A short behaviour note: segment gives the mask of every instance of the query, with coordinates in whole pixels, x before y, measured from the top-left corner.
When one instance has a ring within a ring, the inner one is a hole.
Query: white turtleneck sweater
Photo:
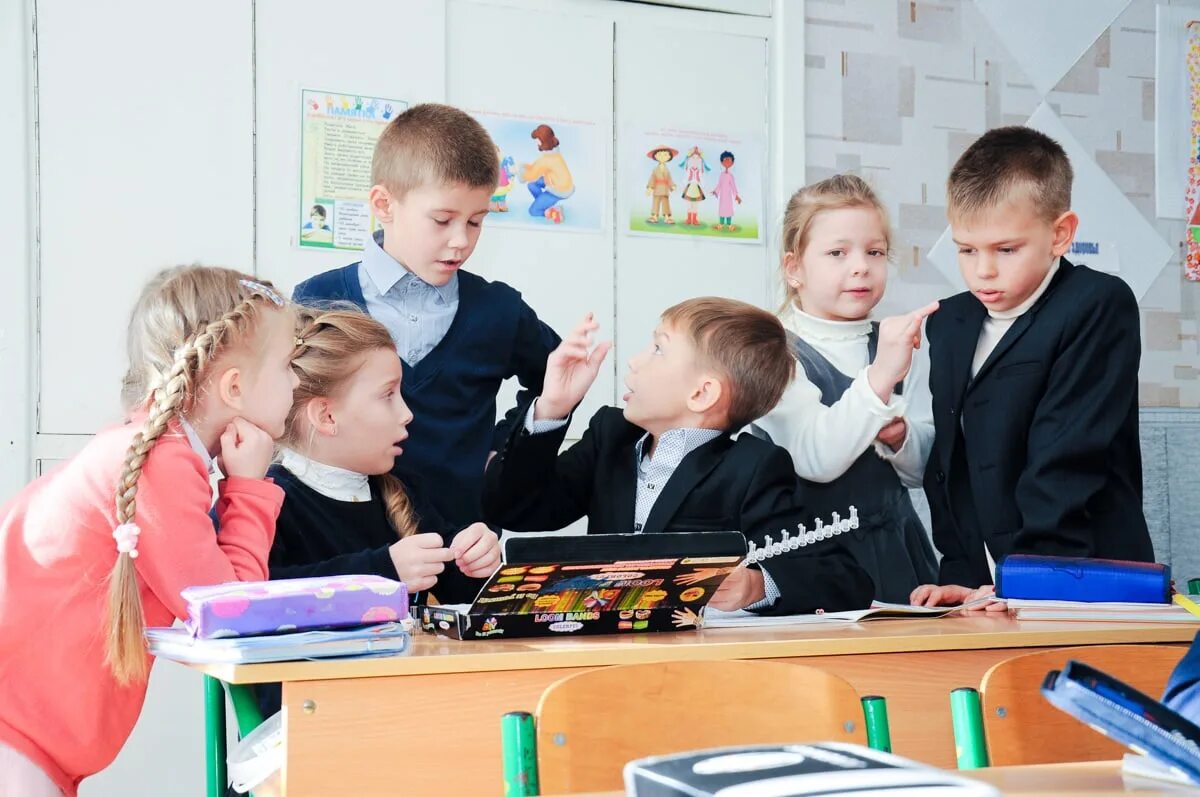
[[[881,402],[868,383],[866,372],[869,362],[867,342],[870,331],[870,320],[838,322],[817,318],[793,307],[781,317],[785,327],[803,339],[854,381],[838,402],[828,408],[821,403],[821,390],[811,383],[800,365],[794,380],[775,409],[756,423],[779,445],[790,451],[798,476],[816,482],[830,482],[843,475],[862,453],[873,446],[877,454],[890,462],[905,486],[920,487],[933,438],[933,422],[928,377],[928,357],[926,345],[916,351],[900,397],[893,395],[887,404]],[[907,420],[908,435],[897,453],[874,440],[886,423],[902,416]]]
[[[975,376],[1007,332],[1019,317],[1025,314],[1045,292],[1060,266],[1061,258],[1055,258],[1039,287],[1020,305],[1005,311],[995,311],[989,310],[981,329],[971,368],[971,379]],[[996,564],[989,548],[985,543],[985,555],[988,566],[994,582]],[[960,423],[966,422],[960,416]]]
[[[304,484],[319,494],[334,500],[349,502],[365,502],[371,500],[371,492],[368,475],[319,462],[290,449],[283,448],[280,458],[280,464],[294,475]]]

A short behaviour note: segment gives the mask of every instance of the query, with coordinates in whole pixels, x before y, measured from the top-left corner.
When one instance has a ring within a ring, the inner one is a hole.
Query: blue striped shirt
[[[415,366],[436,347],[445,336],[453,321],[459,305],[458,275],[454,274],[444,287],[430,285],[408,270],[383,249],[383,231],[379,229],[365,245],[359,272],[359,278],[368,313],[386,327],[394,340],[398,355],[411,366]]]

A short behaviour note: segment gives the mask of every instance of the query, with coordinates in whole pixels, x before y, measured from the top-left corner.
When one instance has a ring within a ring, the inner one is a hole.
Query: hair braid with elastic
[[[230,339],[246,333],[256,318],[256,305],[262,298],[252,294],[218,319],[205,325],[203,329],[176,352],[172,366],[161,387],[155,388],[153,402],[143,427],[131,440],[116,490],[116,516],[118,525],[135,522],[138,482],[150,452],[178,414],[190,408],[195,399],[197,380],[212,359]],[[108,611],[107,658],[114,675],[121,684],[145,680],[148,674],[144,636],[144,619],[133,557],[128,553],[119,553],[109,580]]]

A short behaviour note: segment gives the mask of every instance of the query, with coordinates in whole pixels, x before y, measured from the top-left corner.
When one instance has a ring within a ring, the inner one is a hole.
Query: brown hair
[[[545,124],[541,124],[531,132],[531,138],[538,139],[538,151],[548,151],[558,147],[560,143],[551,127]]]
[[[393,338],[382,324],[356,309],[322,309],[301,308],[300,348],[292,363],[300,383],[293,393],[293,404],[286,421],[285,440],[293,446],[302,446],[304,408],[313,398],[328,398],[339,393],[363,363],[366,354],[377,349],[395,350]],[[417,520],[406,490],[398,478],[389,473],[371,477],[378,485],[391,524],[401,538],[417,531]]]
[[[719,371],[726,380],[729,395],[727,429],[737,429],[762,416],[775,407],[794,375],[795,361],[789,350],[785,331],[778,318],[766,311],[743,302],[719,297],[704,297],[687,300],[668,308],[661,318],[689,336],[703,362]]]
[[[892,245],[887,210],[871,187],[859,176],[848,174],[839,174],[797,190],[788,201],[784,216],[782,250],[800,258],[808,244],[812,222],[819,213],[830,210],[861,207],[873,208],[879,212],[888,248]],[[781,259],[780,267],[785,293],[781,311],[793,305],[797,299],[798,289],[789,284],[784,263]]]
[[[947,184],[948,211],[953,216],[967,216],[996,207],[1012,197],[1017,190],[1024,191],[1039,217],[1052,221],[1070,209],[1073,173],[1069,158],[1061,146],[1052,138],[1034,129],[1022,126],[1009,126],[990,130],[977,139],[959,158],[952,169]]]
[[[229,269],[195,266],[167,269],[153,277],[136,304],[130,320],[128,345],[131,365],[124,381],[124,394],[128,407],[148,408],[148,416],[129,444],[116,489],[116,520],[118,525],[135,523],[138,482],[147,458],[174,418],[191,409],[212,361],[230,347],[253,339],[264,308],[291,311],[269,283]],[[121,684],[145,680],[148,672],[144,633],[144,618],[132,554],[119,552],[109,578],[106,656],[114,676]]]
[[[413,106],[397,116],[389,123],[377,141],[372,161],[371,180],[373,185],[382,185],[395,196],[401,197],[410,190],[426,185],[462,184],[472,188],[493,187],[498,183],[498,164],[495,144],[481,124],[467,113],[452,106],[430,103]]]

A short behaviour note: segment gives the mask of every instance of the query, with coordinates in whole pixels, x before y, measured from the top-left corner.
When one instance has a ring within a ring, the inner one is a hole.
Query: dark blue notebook
[[[1041,688],[1044,695],[1052,704],[1114,740],[1156,760],[1195,783],[1200,785],[1200,728],[1166,706],[1132,687],[1088,665],[1072,660],[1062,670],[1049,672]]]

